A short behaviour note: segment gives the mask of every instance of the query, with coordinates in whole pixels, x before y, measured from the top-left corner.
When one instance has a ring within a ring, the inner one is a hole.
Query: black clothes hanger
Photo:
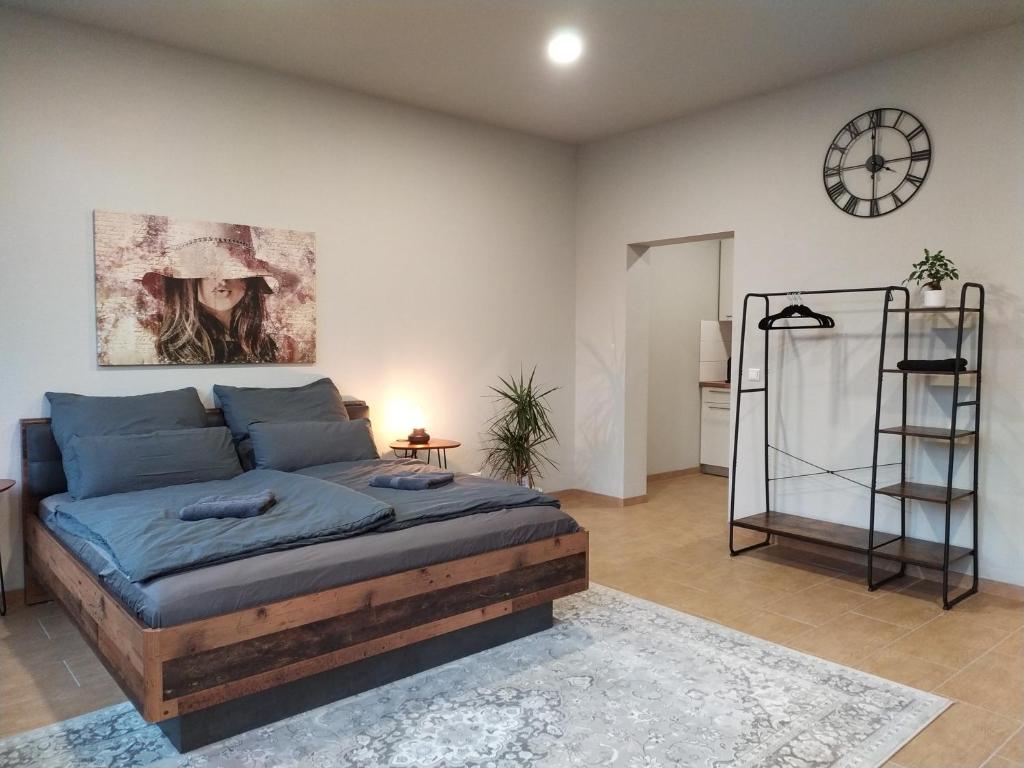
[[[820,328],[835,328],[835,320],[830,316],[815,312],[804,304],[799,293],[790,295],[791,304],[777,313],[764,317],[758,324],[758,328],[762,330],[768,330],[776,327],[776,322],[800,317],[808,322],[798,325],[779,325],[779,329]]]

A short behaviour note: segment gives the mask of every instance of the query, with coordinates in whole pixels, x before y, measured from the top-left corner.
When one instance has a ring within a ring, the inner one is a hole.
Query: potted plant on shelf
[[[944,255],[941,249],[931,254],[927,248],[924,250],[925,258],[914,264],[911,273],[903,282],[904,284],[914,281],[919,285],[923,282],[922,294],[924,306],[930,308],[940,308],[946,306],[946,293],[942,286],[942,281],[959,279],[959,272],[953,262]]]
[[[541,389],[534,384],[535,368],[527,379],[521,371],[519,377],[499,377],[501,386],[491,388],[499,410],[486,427],[484,465],[492,470],[496,476],[506,481],[533,488],[536,480],[543,477],[542,470],[545,465],[557,469],[557,465],[546,453],[546,447],[552,441],[557,442],[557,437],[550,420],[550,407],[545,399],[559,387]]]

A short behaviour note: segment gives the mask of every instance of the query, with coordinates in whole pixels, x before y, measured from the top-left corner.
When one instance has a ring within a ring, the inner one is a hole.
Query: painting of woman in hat
[[[310,362],[315,341],[312,285],[303,285],[301,273],[257,256],[257,248],[263,245],[262,257],[271,252],[290,266],[308,264],[311,273],[312,235],[281,230],[260,230],[250,226],[199,222],[170,222],[164,217],[149,217],[145,231],[130,226],[132,248],[122,246],[110,263],[124,273],[130,262],[146,262],[132,282],[145,290],[131,304],[100,291],[101,269],[100,244],[113,236],[106,228],[101,238],[99,211],[97,215],[97,293],[101,364],[234,364]],[[301,253],[288,254],[288,243],[299,243]],[[105,217],[132,216],[127,214],[101,214]],[[309,237],[309,245],[293,235]],[[105,228],[112,220],[102,219]]]

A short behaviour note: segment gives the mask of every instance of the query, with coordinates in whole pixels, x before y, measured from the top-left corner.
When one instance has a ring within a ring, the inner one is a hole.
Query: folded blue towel
[[[217,496],[209,496],[187,505],[180,510],[179,518],[184,521],[196,521],[214,518],[246,518],[261,515],[277,502],[272,490],[265,490],[249,495]]]
[[[372,477],[369,482],[369,486],[384,488],[389,488],[401,490],[423,490],[440,487],[453,481],[455,475],[450,472],[409,472],[390,475],[377,475]]]

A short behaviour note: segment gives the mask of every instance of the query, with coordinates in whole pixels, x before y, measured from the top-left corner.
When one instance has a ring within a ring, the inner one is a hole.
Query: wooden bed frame
[[[231,734],[210,731],[207,714],[225,715],[223,704],[244,702],[254,716],[224,716],[237,732],[435,665],[550,626],[550,601],[588,589],[588,533],[583,531],[415,569],[174,626],[153,629],[141,623],[38,519],[39,496],[31,490],[27,428],[50,424],[48,419],[21,420],[22,447],[22,505],[25,557],[26,603],[38,602],[52,595],[66,610],[130,700],[147,721],[160,724],[179,749],[189,749]],[[288,709],[270,707],[254,695],[330,673],[329,682],[319,681],[320,693],[293,691]],[[421,663],[394,666],[396,648],[408,654],[419,645]],[[368,675],[365,665],[376,658],[379,666]],[[381,664],[401,670],[400,675],[381,668]],[[472,635],[476,628],[489,634]]]

